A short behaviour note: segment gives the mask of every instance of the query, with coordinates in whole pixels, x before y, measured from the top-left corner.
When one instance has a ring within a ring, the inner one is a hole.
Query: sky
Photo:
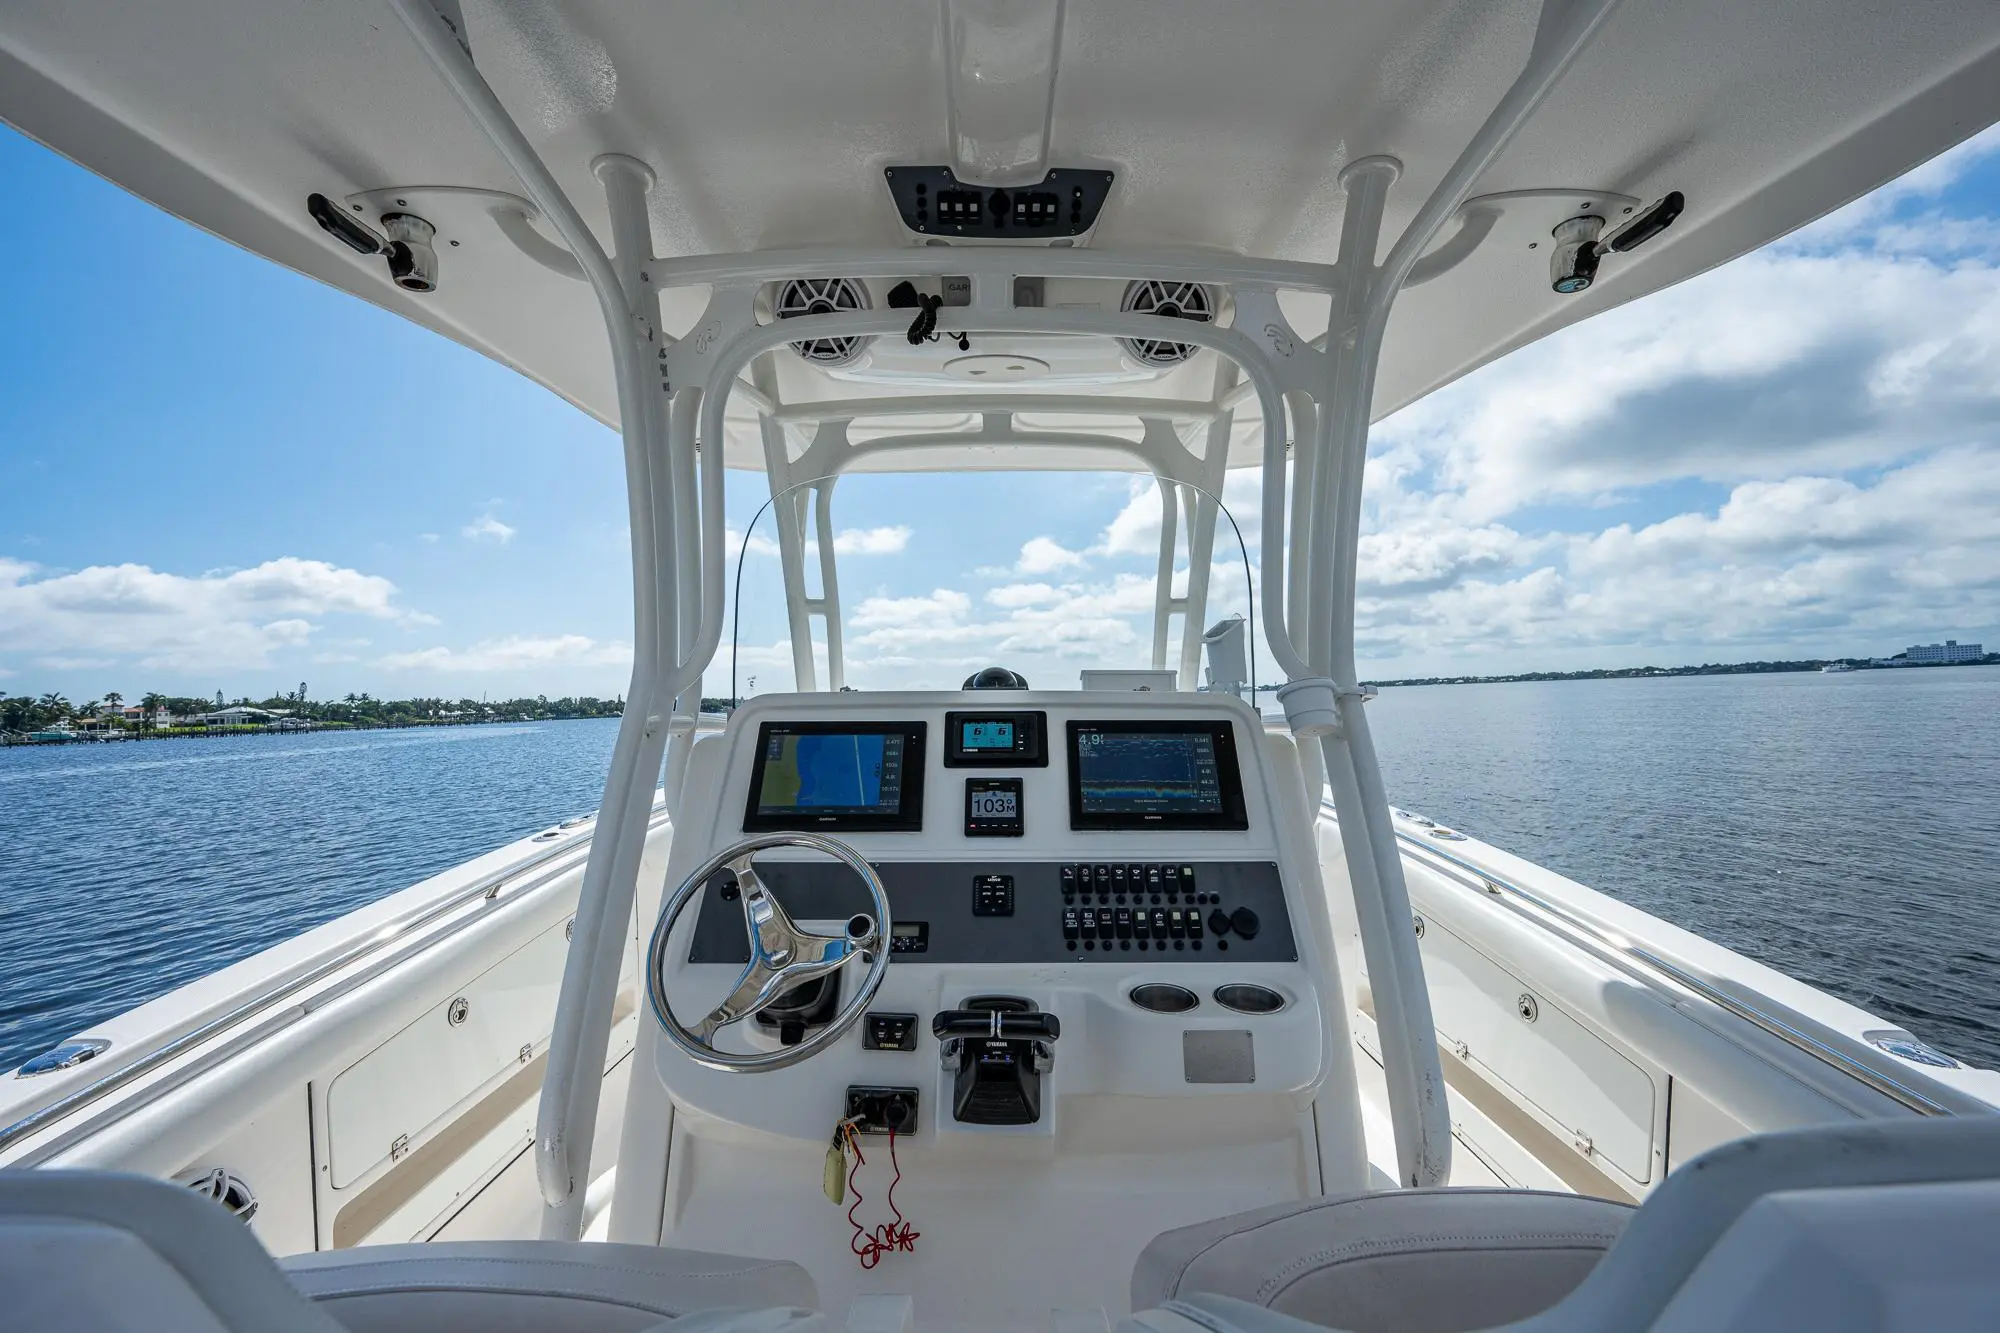
[[[456,344],[206,235],[0,127],[0,440],[0,693],[266,695],[308,684],[311,697],[622,695],[629,675],[632,608],[620,447],[614,434],[542,389]],[[1890,653],[1947,637],[2000,644],[2000,132],[1991,131],[1761,252],[1520,350],[1377,424],[1371,441],[1358,611],[1362,674],[1369,679]],[[1148,667],[1158,501],[1153,484],[1113,475],[848,477],[834,502],[850,685],[945,688],[986,663],[1013,665],[1039,686],[1072,688],[1082,667]],[[730,474],[732,547],[749,531],[740,612],[739,693],[791,688],[780,581],[761,474]],[[1226,523],[1218,534],[1212,616],[1243,610],[1244,567]],[[1225,494],[1257,565],[1257,474],[1237,472]],[[728,635],[704,692],[729,694]]]

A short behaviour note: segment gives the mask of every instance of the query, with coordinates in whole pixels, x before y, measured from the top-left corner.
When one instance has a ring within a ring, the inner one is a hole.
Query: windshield
[[[830,635],[820,552],[819,507],[810,487],[795,487],[769,504],[759,476],[732,474],[729,504],[729,584],[735,634],[733,688],[729,632],[703,684],[710,699],[742,698],[800,687],[800,629],[811,635],[810,688],[952,689],[986,666],[1009,667],[1038,689],[1077,689],[1085,672],[1145,673],[1110,682],[1124,687],[1203,688],[1212,684],[1203,632],[1252,610],[1244,555],[1254,578],[1258,553],[1256,472],[1231,474],[1194,595],[1195,670],[1182,680],[1191,565],[1189,507],[1201,518],[1200,497],[1191,490],[1175,500],[1170,580],[1174,606],[1160,627],[1158,599],[1164,504],[1161,484],[1151,475],[1088,473],[859,474],[840,479],[829,506],[839,623]],[[784,510],[799,510],[801,608],[787,604]],[[1218,682],[1249,698],[1249,655],[1270,662],[1260,636]]]

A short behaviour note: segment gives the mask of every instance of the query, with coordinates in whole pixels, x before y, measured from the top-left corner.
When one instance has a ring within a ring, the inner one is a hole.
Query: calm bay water
[[[1499,845],[1849,999],[1973,1062],[2000,1066],[2000,669],[1970,669],[1397,688],[1369,705],[1386,774],[1396,802]],[[597,803],[617,723],[590,722],[0,750],[0,1069],[186,981]]]
[[[1970,668],[1391,688],[1368,707],[1387,783],[1396,803],[1514,852],[1869,1009],[1967,1061],[2000,1069],[2000,668]]]
[[[597,806],[617,727],[615,719],[531,724],[195,739],[0,749],[0,1070],[92,1024],[486,851]]]

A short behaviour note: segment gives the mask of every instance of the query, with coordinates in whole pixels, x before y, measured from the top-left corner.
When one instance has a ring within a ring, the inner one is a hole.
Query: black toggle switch
[[[1260,928],[1260,920],[1255,911],[1247,906],[1237,907],[1228,920],[1236,933],[1246,940],[1254,939]]]

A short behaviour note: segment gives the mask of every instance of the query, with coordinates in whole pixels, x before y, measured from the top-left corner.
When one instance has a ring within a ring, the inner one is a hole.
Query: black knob
[[[1260,928],[1260,921],[1253,909],[1244,906],[1236,909],[1229,917],[1230,923],[1238,934],[1246,940],[1254,939]]]
[[[1207,924],[1211,932],[1219,936],[1228,934],[1232,926],[1232,918],[1218,907],[1208,917]]]

